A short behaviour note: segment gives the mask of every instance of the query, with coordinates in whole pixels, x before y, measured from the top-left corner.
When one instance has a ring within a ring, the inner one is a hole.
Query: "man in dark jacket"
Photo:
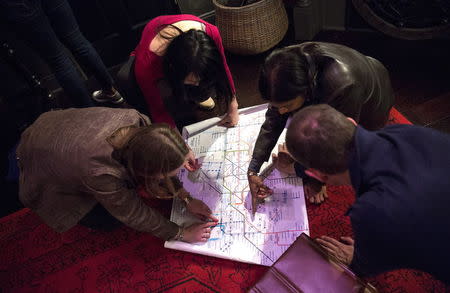
[[[287,149],[294,159],[306,168],[305,173],[325,183],[335,185],[352,185],[356,193],[356,199],[348,212],[354,232],[354,240],[344,236],[340,241],[325,236],[317,240],[330,252],[334,254],[360,275],[372,275],[386,271],[403,268],[410,268],[425,271],[450,284],[450,250],[448,246],[450,239],[450,182],[449,178],[450,160],[448,153],[450,146],[450,136],[431,129],[409,125],[393,125],[374,132],[364,129],[328,105],[317,105],[304,108],[295,114],[287,130],[286,141]],[[282,169],[288,167],[278,160]]]
[[[393,106],[394,98],[389,76],[385,67],[375,59],[364,55],[348,47],[336,44],[313,42],[308,42],[277,50],[267,57],[260,75],[259,88],[263,99],[268,100],[270,105],[255,145],[251,161],[247,173],[252,196],[264,197],[270,194],[270,190],[263,184],[263,180],[258,174],[261,166],[268,158],[287,122],[292,113],[305,106],[313,104],[326,103],[332,106],[347,116],[351,117],[367,129],[374,130],[383,127],[387,122],[390,110]],[[325,186],[303,175],[305,191],[311,202],[321,203],[326,195]],[[296,165],[297,170],[301,172],[302,166]]]

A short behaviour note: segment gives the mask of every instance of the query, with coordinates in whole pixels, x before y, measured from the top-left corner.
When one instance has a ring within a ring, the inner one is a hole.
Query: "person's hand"
[[[272,189],[271,189],[263,183],[263,179],[259,176],[255,175],[249,175],[248,178],[249,186],[252,197],[263,198],[267,197],[273,193]]]
[[[206,223],[194,224],[190,226],[183,229],[182,236],[182,241],[189,242],[189,243],[202,242],[208,242],[206,241],[210,238],[211,228],[211,227],[216,225],[218,223],[214,222],[208,222]]]
[[[228,111],[226,115],[224,117],[218,124],[220,126],[229,127],[233,127],[237,125],[239,121],[238,104],[237,99],[235,95],[234,94],[229,105],[228,106]]]
[[[341,242],[333,238],[325,236],[315,239],[326,250],[344,264],[348,265],[352,262],[354,251],[354,240],[349,237],[341,237]]]
[[[218,219],[212,215],[212,212],[210,208],[202,201],[198,199],[192,198],[188,201],[186,208],[187,207],[188,211],[199,218],[203,220],[210,220],[217,223]]]
[[[220,126],[229,127],[233,127],[237,125],[239,121],[239,114],[237,110],[228,112],[221,121],[219,121],[218,125]]]
[[[307,199],[311,203],[319,204],[323,202],[327,198],[328,198],[326,186],[321,182],[311,177],[307,177],[303,179],[304,187],[304,192]]]
[[[192,172],[200,168],[201,166],[201,165],[198,161],[198,159],[196,159],[194,154],[192,150],[190,150],[188,154],[188,158],[186,162],[184,163],[184,167],[190,172]]]
[[[294,165],[295,161],[294,160],[289,153],[284,143],[278,145],[278,154],[272,154],[272,158],[275,168],[284,173],[291,174],[295,174],[295,170]]]

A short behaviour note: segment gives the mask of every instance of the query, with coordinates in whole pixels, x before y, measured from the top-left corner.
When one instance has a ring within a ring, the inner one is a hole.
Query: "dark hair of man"
[[[263,99],[272,102],[283,102],[291,100],[301,95],[307,100],[310,98],[310,91],[308,73],[308,66],[305,56],[301,54],[298,47],[285,47],[287,48],[278,49],[274,51],[266,58],[261,70],[259,78],[259,90]]]
[[[168,180],[167,174],[179,168],[184,162],[189,149],[179,133],[165,124],[155,124],[138,130],[133,134],[119,151],[121,152],[121,160],[136,183],[142,185],[151,194],[158,194],[158,184],[159,180],[157,176],[164,175],[166,183]]]
[[[302,109],[294,115],[286,133],[286,146],[294,159],[307,168],[312,168],[328,174],[335,174],[340,173],[348,169],[349,160],[349,156],[353,146],[353,139],[356,126],[341,113],[330,106],[325,104],[309,106]]]
[[[165,76],[169,83],[175,96],[188,98],[185,90],[184,79],[191,72],[200,79],[199,90],[205,101],[214,91],[218,98],[222,98],[229,102],[232,96],[231,90],[224,66],[222,56],[213,39],[203,31],[194,29],[185,32],[181,31],[177,26],[169,25],[178,31],[178,35],[171,35],[168,33],[160,33],[161,37],[171,40],[163,57],[163,68]],[[198,99],[197,96],[192,98]]]

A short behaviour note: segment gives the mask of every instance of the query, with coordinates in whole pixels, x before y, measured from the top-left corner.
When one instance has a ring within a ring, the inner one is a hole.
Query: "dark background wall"
[[[51,71],[38,55],[23,42],[11,26],[4,22],[0,22],[0,122],[3,127],[3,132],[0,148],[0,192],[1,200],[0,217],[18,209],[20,205],[17,199],[17,184],[5,178],[8,173],[8,155],[18,141],[21,131],[37,117],[47,106],[45,102],[48,92],[58,99],[64,99],[63,94]],[[174,0],[160,0],[156,1],[140,0],[69,0],[82,32],[98,51],[106,66],[111,69],[124,62],[139,40],[143,29],[148,21],[158,15],[180,13],[179,9]],[[81,68],[80,73],[87,77]],[[15,157],[10,153],[10,159]]]

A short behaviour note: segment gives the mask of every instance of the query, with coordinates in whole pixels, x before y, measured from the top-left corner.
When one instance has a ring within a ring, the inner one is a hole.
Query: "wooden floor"
[[[349,46],[365,54],[381,61],[389,70],[396,98],[395,108],[407,117],[412,123],[433,128],[450,133],[450,40],[409,41],[393,39],[377,33],[365,32],[348,32],[326,31],[318,34],[315,40],[320,41],[338,43]],[[245,107],[264,102],[260,99],[257,87],[258,73],[259,67],[267,53],[255,56],[244,56],[228,55],[228,61],[235,80],[240,107]]]

